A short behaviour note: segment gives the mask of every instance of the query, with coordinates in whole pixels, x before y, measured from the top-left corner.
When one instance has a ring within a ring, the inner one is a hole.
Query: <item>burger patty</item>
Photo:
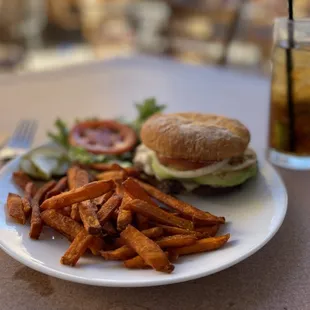
[[[198,195],[201,196],[215,196],[227,194],[241,189],[241,188],[244,183],[235,186],[225,187],[214,187],[207,185],[201,185],[193,190],[193,193]]]
[[[159,181],[155,177],[144,174],[141,175],[141,179],[154,186],[166,194],[175,195],[181,194],[186,192],[186,190],[180,181],[173,179],[168,179]],[[227,187],[214,187],[207,185],[201,185],[193,190],[192,192],[197,195],[202,196],[214,196],[226,194],[240,189],[243,184]]]

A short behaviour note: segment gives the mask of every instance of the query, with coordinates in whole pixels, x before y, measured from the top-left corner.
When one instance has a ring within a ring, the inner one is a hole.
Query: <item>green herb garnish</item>
[[[70,147],[69,140],[69,131],[67,126],[65,122],[59,118],[58,118],[55,123],[56,130],[57,132],[56,133],[48,132],[48,136],[57,144],[67,149]]]
[[[135,104],[136,107],[138,112],[138,116],[136,120],[132,124],[134,128],[137,132],[140,132],[140,130],[144,122],[150,117],[156,113],[162,112],[166,107],[165,105],[158,105],[156,100],[153,96],[153,98],[149,98],[140,103]]]

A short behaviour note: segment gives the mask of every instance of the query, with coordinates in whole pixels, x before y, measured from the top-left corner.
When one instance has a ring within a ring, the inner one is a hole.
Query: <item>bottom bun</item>
[[[140,179],[154,186],[163,192],[167,194],[174,195],[182,194],[187,192],[186,190],[180,181],[173,179],[168,179],[159,181],[155,177],[149,176],[143,173]],[[193,193],[200,196],[217,196],[233,192],[241,189],[246,182],[239,185],[227,187],[214,187],[207,185],[201,185],[195,188],[192,192]]]

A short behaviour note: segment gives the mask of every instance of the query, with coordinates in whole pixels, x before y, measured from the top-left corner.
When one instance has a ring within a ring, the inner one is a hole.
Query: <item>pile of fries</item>
[[[228,241],[230,234],[216,236],[220,226],[225,223],[225,218],[216,216],[198,209],[191,205],[161,192],[156,188],[138,179],[135,169],[125,169],[115,164],[101,168],[106,171],[96,175],[97,181],[93,181],[88,170],[74,165],[67,171],[67,175],[58,181],[50,181],[39,188],[25,173],[18,171],[13,174],[13,180],[24,192],[23,198],[16,194],[9,193],[7,200],[8,214],[20,224],[25,224],[30,217],[30,238],[38,240],[44,226],[49,226],[67,238],[71,244],[60,260],[63,265],[75,266],[82,255],[88,251],[95,255],[101,256],[106,260],[115,260],[122,261],[125,267],[133,269],[152,268],[158,271],[169,273],[174,270],[173,264],[179,256],[215,250],[223,246]]]

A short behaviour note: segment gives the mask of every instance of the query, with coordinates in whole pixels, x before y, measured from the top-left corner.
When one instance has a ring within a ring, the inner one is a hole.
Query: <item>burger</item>
[[[176,194],[186,191],[204,195],[218,194],[233,190],[239,187],[250,179],[256,176],[258,170],[256,153],[249,147],[250,137],[249,131],[239,120],[231,119],[217,115],[194,113],[176,113],[174,114],[156,114],[147,120],[142,127],[140,132],[142,144],[137,147],[134,163],[142,172],[142,178],[161,189],[167,193]]]

